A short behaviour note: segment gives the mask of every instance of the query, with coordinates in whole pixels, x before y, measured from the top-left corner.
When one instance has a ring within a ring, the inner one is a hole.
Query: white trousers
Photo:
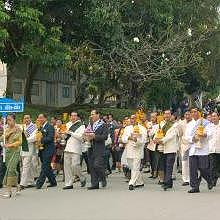
[[[183,182],[190,182],[189,171],[189,151],[185,151],[187,152],[182,152],[182,178]]]
[[[32,158],[32,171],[34,178],[35,178],[39,177],[40,171],[40,161],[38,155],[33,155]]]
[[[141,164],[141,159],[135,158],[128,158],[127,160],[129,168],[131,169],[131,178],[129,182],[129,186],[130,185],[136,186],[144,184],[143,178],[142,174],[140,170]]]
[[[85,181],[85,177],[86,176],[82,175],[80,163],[80,154],[72,153],[68,152],[64,152],[64,166],[65,182],[65,186],[72,186],[73,184],[73,180],[76,175],[80,178],[80,182],[81,182]]]
[[[32,156],[22,156],[22,165],[21,180],[20,185],[25,186],[32,185],[34,183],[33,166],[32,160]]]

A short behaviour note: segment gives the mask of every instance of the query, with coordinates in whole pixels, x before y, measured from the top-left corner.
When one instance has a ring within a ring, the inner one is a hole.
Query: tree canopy
[[[30,90],[35,71],[39,66],[52,69],[59,66],[65,69],[70,69],[77,80],[76,103],[83,103],[89,94],[93,103],[97,99],[100,104],[105,103],[111,96],[115,99],[118,106],[135,107],[142,103],[159,107],[163,105],[167,107],[171,105],[170,100],[176,97],[180,99],[185,94],[191,95],[197,92],[206,91],[214,93],[218,83],[216,79],[219,74],[220,53],[219,32],[220,0],[132,0],[65,0],[61,1],[57,0],[32,0],[1,1],[0,14],[0,49],[1,59],[13,67],[14,63],[21,60],[27,62],[29,66],[29,80],[26,86],[26,100],[31,103]]]

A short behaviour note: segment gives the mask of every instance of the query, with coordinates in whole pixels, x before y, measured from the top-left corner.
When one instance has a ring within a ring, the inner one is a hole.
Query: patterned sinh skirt
[[[20,156],[20,148],[11,148],[6,149],[6,155],[5,159],[6,171],[4,179],[4,185],[12,187],[13,186],[17,186],[18,182],[18,177],[17,166],[19,162]]]

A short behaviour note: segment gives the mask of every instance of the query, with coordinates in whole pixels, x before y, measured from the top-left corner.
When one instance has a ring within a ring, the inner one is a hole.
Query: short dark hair
[[[94,109],[90,112],[94,111],[95,113],[100,115],[100,112],[98,110]]]
[[[41,113],[40,115],[39,113],[39,117],[41,114],[44,118],[48,119],[48,117],[45,113]]]
[[[31,115],[32,114],[25,114],[24,113],[23,118],[26,116],[30,116],[28,117],[32,118]]]
[[[72,111],[70,114],[70,115],[74,113],[75,115],[76,113],[78,117],[79,116],[77,112],[76,111]]]
[[[10,117],[14,119],[15,121],[16,118],[15,113],[10,113],[6,116],[9,117]]]

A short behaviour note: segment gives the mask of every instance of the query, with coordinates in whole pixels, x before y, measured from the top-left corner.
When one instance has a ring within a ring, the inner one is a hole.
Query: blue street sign
[[[8,113],[23,112],[24,110],[24,103],[23,99],[18,101],[12,99],[6,98],[0,98],[0,112],[3,113]]]

